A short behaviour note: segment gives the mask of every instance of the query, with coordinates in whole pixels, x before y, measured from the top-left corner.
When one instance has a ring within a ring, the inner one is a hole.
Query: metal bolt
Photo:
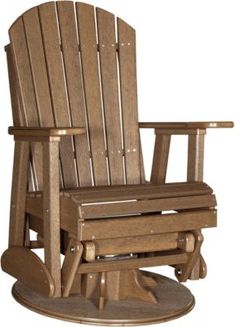
[[[133,152],[136,152],[136,149],[134,147]]]
[[[92,239],[95,239],[95,237],[96,236],[92,235]]]
[[[13,205],[10,207],[15,208],[16,207],[15,204],[11,204]]]
[[[154,233],[154,231],[152,230],[150,230],[150,233]]]
[[[45,209],[45,212],[48,213],[49,211],[49,209]]]

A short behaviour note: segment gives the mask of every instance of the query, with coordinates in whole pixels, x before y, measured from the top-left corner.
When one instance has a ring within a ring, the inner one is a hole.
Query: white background
[[[137,29],[137,43],[139,110],[140,121],[196,121],[219,120],[235,120],[235,2],[227,0],[150,0],[146,1],[116,0],[87,1],[110,11],[127,21]],[[204,231],[205,239],[203,251],[209,270],[207,279],[196,282],[188,282],[187,285],[196,297],[197,303],[195,309],[189,314],[181,319],[166,323],[167,327],[185,327],[223,325],[226,316],[228,327],[235,324],[234,312],[235,274],[234,239],[235,223],[234,208],[235,194],[234,190],[235,146],[234,129],[222,130],[209,130],[206,140],[205,171],[205,181],[216,191],[218,203],[218,228]],[[7,127],[12,124],[6,61],[3,46],[8,43],[7,31],[13,21],[22,13],[40,2],[32,0],[17,1],[7,0],[1,8],[0,17],[0,109],[0,147],[2,155],[0,161],[0,204],[1,208],[0,243],[1,254],[7,246],[11,172],[12,168],[13,140],[7,133]],[[1,308],[0,323],[33,325],[34,327],[65,326],[70,323],[53,320],[34,313],[17,304],[10,295],[14,279],[0,271],[0,298]],[[184,181],[186,174],[186,138],[177,136],[172,143],[168,179],[170,181]],[[153,140],[153,131],[144,133],[143,142],[147,175],[150,171]],[[169,267],[153,269],[173,277],[173,272]]]

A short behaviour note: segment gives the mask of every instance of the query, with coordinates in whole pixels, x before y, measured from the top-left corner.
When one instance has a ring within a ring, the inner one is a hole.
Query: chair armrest
[[[44,127],[40,128],[36,127],[8,127],[8,132],[10,135],[26,137],[53,137],[58,136],[56,137],[67,136],[80,135],[85,133],[86,129],[82,127],[70,128],[65,127],[67,128],[59,127],[61,128],[49,127]]]
[[[164,129],[171,130],[180,129],[196,129],[217,128],[232,128],[234,125],[234,123],[230,121],[218,121],[216,122],[139,122],[139,128],[145,128]]]

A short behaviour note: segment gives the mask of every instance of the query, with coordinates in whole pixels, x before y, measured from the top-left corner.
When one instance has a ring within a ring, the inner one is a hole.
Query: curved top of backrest
[[[14,82],[12,87],[16,89],[18,106],[13,108],[14,123],[19,126],[54,127],[86,126],[87,130],[87,136],[74,138],[65,138],[61,144],[61,163],[63,186],[70,187],[92,185],[135,183],[140,183],[140,151],[137,109],[136,64],[135,45],[135,32],[133,28],[119,18],[115,22],[115,16],[107,11],[84,3],[68,1],[57,1],[44,3],[27,11],[16,20],[9,29],[11,58],[14,72]]]

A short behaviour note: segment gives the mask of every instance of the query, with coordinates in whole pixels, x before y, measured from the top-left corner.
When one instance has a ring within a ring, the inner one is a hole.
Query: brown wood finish
[[[97,45],[95,25],[94,7],[83,3],[76,3],[77,16],[78,22],[78,30],[82,64],[84,85],[86,106],[87,111],[90,140],[91,146],[92,164],[94,176],[94,181],[95,185],[108,185],[108,180],[106,158],[105,154],[106,150],[104,136],[105,132],[103,124],[102,106],[100,88],[99,71],[97,53]]]
[[[117,23],[118,41],[119,49],[118,53],[120,77],[120,88],[121,102],[123,126],[125,157],[125,164],[127,183],[132,184],[140,183],[140,155],[139,151],[140,149],[139,143],[138,124],[137,105],[136,66],[136,57],[135,53],[136,49],[135,32],[133,28],[119,18],[117,18]]]
[[[184,129],[195,129],[218,128],[232,128],[234,125],[234,123],[230,121],[215,121],[213,122],[140,122],[139,125],[140,128],[144,128],[165,129],[177,129],[175,128]]]
[[[204,134],[200,134],[194,135],[188,135],[188,156],[187,175],[187,179],[190,183],[190,181],[203,181],[204,156],[204,143],[205,141]],[[182,279],[186,276],[193,280],[196,280],[200,278],[200,261],[204,262],[204,260],[200,253],[201,246],[199,246],[195,254],[189,261],[186,270],[191,273],[183,274]],[[200,229],[199,231],[194,231],[201,237],[202,237]],[[190,268],[194,265],[192,269]]]
[[[215,197],[211,195],[206,195],[202,196],[198,196],[180,197],[164,199],[145,200],[139,201],[134,200],[127,202],[110,203],[106,204],[105,203],[90,205],[80,206],[80,217],[84,219],[89,219],[109,217],[129,214],[133,214],[151,212],[157,212],[167,210],[177,210],[199,208],[214,207],[216,204]]]
[[[12,117],[17,117],[17,126],[32,126],[39,127],[39,125],[36,97],[34,91],[33,77],[31,73],[31,67],[26,36],[23,19],[21,16],[17,21],[17,24],[13,24],[9,32],[11,43],[11,50],[10,55],[13,59],[9,61],[10,66],[13,66],[12,71],[16,76],[14,84],[11,89],[15,88],[17,97],[17,107],[14,108],[20,113],[14,112]],[[32,167],[34,171],[34,184],[37,189],[42,189],[42,148],[40,144],[33,144],[31,148],[32,156]]]
[[[52,297],[54,294],[54,283],[52,278],[44,263],[42,262],[36,254],[29,250],[25,248],[21,247],[12,247],[4,252],[1,258],[1,266],[3,270],[31,289],[35,292],[46,297]]]
[[[44,48],[47,71],[48,72],[49,86],[51,97],[53,113],[55,121],[55,126],[58,127],[71,126],[71,122],[68,104],[68,99],[66,93],[67,89],[65,85],[64,68],[63,62],[61,56],[60,41],[60,37],[58,33],[57,15],[55,3],[49,2],[38,7]],[[77,174],[74,162],[73,141],[71,137],[61,139],[60,148],[61,165],[63,174],[63,179],[64,187],[78,187]]]
[[[105,230],[105,238],[127,237],[141,235],[157,234],[173,232],[193,230],[210,227],[216,227],[216,210],[201,210],[197,211],[185,212],[177,214],[153,215],[131,216],[112,219],[108,220],[104,219],[89,221],[81,223],[78,233],[79,237],[82,241],[99,239],[103,239],[103,231]]]
[[[12,182],[11,202],[10,215],[9,238],[9,247],[16,246],[23,246],[25,238],[26,214],[26,199],[27,181],[28,173],[29,151],[29,142],[16,142],[15,145],[14,160]]]
[[[146,267],[166,265],[173,265],[182,264],[187,262],[187,256],[184,252],[179,254],[168,254],[159,256],[151,257],[136,259],[132,259],[108,261],[104,261],[100,260],[95,262],[89,263],[84,263],[79,266],[77,272],[81,274],[88,273],[101,272],[116,271],[123,270],[136,269],[142,267]]]
[[[117,305],[117,301],[106,301],[105,310],[97,310],[96,302],[88,301],[80,295],[76,295],[69,298],[70,305],[68,305],[68,299],[64,298],[58,299],[51,299],[49,305],[47,298],[37,296],[32,292],[19,283],[16,283],[13,288],[13,295],[18,302],[32,310],[45,315],[57,318],[79,323],[95,324],[101,326],[117,324],[117,321],[127,325],[139,325],[163,322],[179,317],[189,312],[194,306],[194,298],[188,289],[183,285],[171,279],[155,274],[144,272],[140,272],[145,277],[154,279],[155,283],[151,285],[150,289],[158,299],[158,303],[156,304],[143,301],[134,301],[130,298],[122,301],[122,309]]]
[[[61,274],[60,251],[60,222],[59,199],[59,145],[57,139],[56,141],[44,142],[43,147],[43,209],[44,233],[45,263],[54,281],[55,286],[54,297],[61,297]]]
[[[18,279],[12,291],[18,301],[39,312],[64,319],[101,325],[109,324],[128,325],[164,321],[182,315],[192,309],[194,302],[192,295],[181,285],[166,278],[142,272],[138,268],[165,265],[176,267],[176,275],[180,281],[203,278],[206,274],[206,264],[200,252],[203,239],[201,229],[216,226],[216,200],[212,190],[203,180],[204,137],[208,128],[233,128],[233,122],[182,122],[138,123],[137,103],[136,48],[135,30],[123,20],[104,10],[84,3],[74,3],[70,1],[47,2],[29,10],[14,22],[9,31],[10,45],[6,47],[7,54],[14,127],[9,127],[9,134],[14,135],[15,145],[10,219],[9,248],[2,256],[2,269]],[[171,139],[172,135],[188,135],[188,160],[187,183],[165,183]],[[154,128],[156,136],[150,184],[145,181],[140,135],[140,128]],[[45,256],[44,264],[31,249],[43,248]],[[30,229],[39,233],[37,240],[30,239]],[[61,254],[66,256],[61,268]]]
[[[137,253],[146,252],[163,251],[168,250],[177,249],[179,242],[179,237],[178,233],[163,233],[165,234],[141,236],[129,237],[125,237],[106,239],[95,240],[91,242],[89,241],[84,242],[84,249],[86,253],[93,252],[94,254],[92,260],[86,256],[86,261],[93,261],[95,256],[108,255],[116,255],[130,253]]]
[[[85,134],[85,129],[80,127],[74,128],[62,128],[44,127],[38,128],[26,127],[28,128],[22,127],[9,127],[8,131],[10,135],[18,136],[33,137],[33,136],[38,137],[62,136],[67,136],[80,135]]]
[[[62,272],[62,279],[63,297],[68,297],[70,293],[78,267],[81,261],[83,250],[83,246],[79,241],[72,239],[71,238],[66,252],[65,257],[63,264],[61,274]]]
[[[98,8],[96,9],[97,21],[97,26],[99,50],[101,81],[103,101],[104,115],[106,127],[108,156],[109,163],[110,183],[113,184],[125,184],[123,161],[122,149],[121,118],[119,105],[118,82],[116,50],[115,23],[115,16],[106,11]]]
[[[180,282],[186,282],[193,270],[197,271],[197,274],[200,275],[200,261],[199,263],[197,262],[201,260],[200,259],[200,251],[201,245],[203,241],[203,237],[200,231],[193,231],[193,234],[195,238],[195,246],[193,252],[189,253],[188,255],[188,259],[186,264],[181,266],[177,266],[176,271],[176,276]],[[198,280],[200,276],[197,277]],[[198,265],[199,269],[197,267]]]
[[[151,175],[151,179],[150,179],[152,183],[161,184],[165,183],[166,177],[167,167],[169,154],[171,137],[170,135],[156,135],[153,159]]]
[[[199,182],[203,181],[203,172],[204,152],[204,136],[203,134],[199,134],[197,135],[189,135],[188,138],[188,161],[187,180],[190,182],[196,181]]]
[[[67,87],[72,126],[87,126],[86,119],[85,103],[82,76],[82,71],[78,49],[79,45],[77,35],[77,30],[75,14],[73,2],[66,1],[61,1],[56,3],[58,14],[58,18],[61,40],[61,46],[64,64],[65,76]],[[88,129],[83,136],[75,137],[75,149],[78,172],[79,186],[87,186],[92,185],[89,150]]]

